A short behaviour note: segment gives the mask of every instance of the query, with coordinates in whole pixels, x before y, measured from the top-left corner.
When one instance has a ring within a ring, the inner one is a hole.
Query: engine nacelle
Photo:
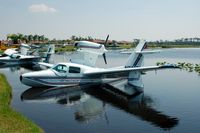
[[[82,64],[90,66],[95,66],[97,60],[99,55],[102,55],[104,59],[106,65],[107,63],[105,53],[108,51],[106,50],[104,45],[103,44],[93,43],[95,42],[83,41],[79,41],[75,43],[75,47],[78,49],[76,50],[82,54],[80,57],[81,58],[76,59],[72,59],[71,62],[76,63]]]
[[[108,51],[106,50],[104,45],[103,44],[93,43],[95,42],[83,41],[79,41],[75,43],[75,47],[78,48],[77,51],[84,52],[92,53],[101,55],[106,52]]]

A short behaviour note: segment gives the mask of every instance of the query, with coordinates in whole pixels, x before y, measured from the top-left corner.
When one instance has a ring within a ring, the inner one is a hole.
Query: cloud
[[[47,6],[48,5],[42,4],[34,4],[29,7],[29,11],[35,13],[41,13],[39,12],[44,13],[54,13],[58,11],[55,9],[55,8]]]

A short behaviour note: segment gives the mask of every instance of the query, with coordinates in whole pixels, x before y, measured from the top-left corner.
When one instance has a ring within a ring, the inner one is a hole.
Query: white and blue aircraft
[[[45,56],[43,57],[42,57],[38,55],[34,55],[30,53],[34,53],[35,51],[30,52],[31,47],[29,45],[25,44],[21,44],[20,46],[20,50],[18,51],[17,51],[14,49],[8,49],[4,51],[3,55],[0,56],[0,65],[6,65],[4,66],[14,65],[31,64],[36,63],[34,62],[39,62],[40,60],[44,58],[46,63],[49,59],[51,54],[55,52],[53,51],[55,46],[53,45],[49,45],[48,49]]]
[[[105,54],[107,51],[103,44],[99,44],[87,41],[80,41],[75,43],[75,47],[78,47],[77,51],[83,54],[82,58],[73,60],[73,58],[70,62],[66,62],[55,64],[55,65],[47,63],[38,63],[41,65],[46,65],[50,69],[33,72],[25,73],[20,76],[20,81],[24,84],[33,87],[68,86],[88,84],[100,84],[107,83],[123,79],[127,79],[128,84],[140,87],[144,87],[141,81],[141,72],[149,71],[154,70],[166,68],[177,68],[173,65],[151,66],[143,66],[143,62],[144,54],[153,53],[152,51],[143,51],[147,44],[145,41],[141,41],[129,57],[125,65],[117,67],[111,68],[99,68],[95,66],[95,64],[99,55],[103,55],[106,64],[107,63]],[[107,36],[106,43],[108,39]]]

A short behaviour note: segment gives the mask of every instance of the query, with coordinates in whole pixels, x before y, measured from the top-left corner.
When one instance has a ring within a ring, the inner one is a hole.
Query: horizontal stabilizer
[[[153,50],[151,51],[147,50],[149,51],[146,50],[144,51],[139,51],[137,52],[136,50],[136,53],[141,54],[147,54],[160,53],[162,51],[160,50]]]

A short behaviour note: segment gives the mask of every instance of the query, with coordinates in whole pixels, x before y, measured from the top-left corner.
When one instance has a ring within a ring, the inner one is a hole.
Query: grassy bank
[[[3,52],[0,48],[0,54],[4,53]]]
[[[43,130],[26,118],[19,113],[13,110],[10,106],[10,104],[12,96],[11,88],[7,81],[5,76],[2,74],[0,74],[0,133],[42,133],[43,131]]]

